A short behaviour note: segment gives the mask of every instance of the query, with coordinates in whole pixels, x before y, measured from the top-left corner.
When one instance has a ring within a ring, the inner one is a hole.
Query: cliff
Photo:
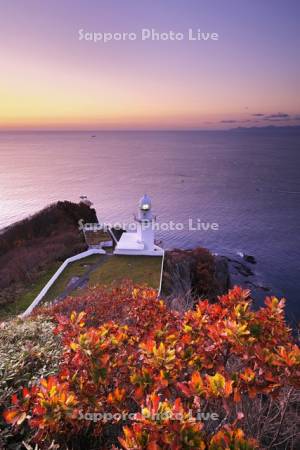
[[[177,249],[166,252],[165,257],[162,291],[163,296],[167,298],[170,305],[173,309],[182,310],[190,309],[193,305],[195,299],[206,298],[213,302],[216,301],[218,296],[226,293],[230,286],[230,276],[228,266],[228,262],[226,258],[212,255],[207,249],[199,247],[191,250],[185,250]]]
[[[67,201],[61,201],[49,206],[36,214],[5,229],[0,236],[0,314],[19,312],[23,300],[23,295],[27,287],[40,277],[44,272],[57,266],[68,257],[86,249],[84,237],[78,226],[78,222],[81,218],[86,222],[97,222],[96,211],[83,203],[77,204]]]

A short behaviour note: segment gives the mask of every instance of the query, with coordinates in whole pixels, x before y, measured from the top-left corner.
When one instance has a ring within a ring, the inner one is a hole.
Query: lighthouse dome
[[[140,200],[139,202],[139,206],[140,210],[145,211],[149,211],[151,208],[151,201],[150,197],[145,194]]]

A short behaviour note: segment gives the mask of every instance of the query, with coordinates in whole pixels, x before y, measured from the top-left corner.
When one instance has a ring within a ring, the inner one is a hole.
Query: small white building
[[[116,246],[114,253],[120,255],[135,255],[158,256],[163,256],[164,252],[163,249],[155,244],[154,226],[155,219],[150,208],[152,207],[151,200],[146,194],[141,199],[140,198],[138,216],[134,218],[137,223],[137,228],[136,232],[127,232],[123,233]]]
[[[87,196],[83,195],[81,196],[80,197],[80,203],[82,203],[89,207],[91,207],[93,204],[88,198]]]

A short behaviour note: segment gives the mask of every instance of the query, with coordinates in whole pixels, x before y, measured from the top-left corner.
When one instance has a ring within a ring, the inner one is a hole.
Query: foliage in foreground
[[[22,386],[35,384],[40,378],[56,373],[58,368],[61,352],[60,337],[53,335],[54,325],[48,318],[39,316],[32,319],[24,320],[16,319],[6,322],[0,323],[0,410],[1,414],[0,421],[0,448],[8,448],[9,442],[14,440],[10,430],[4,427],[5,423],[2,416],[5,405],[9,406],[11,397],[16,394],[21,390]]]
[[[289,424],[291,420],[296,429],[295,414],[300,371],[300,351],[293,341],[284,319],[284,301],[271,297],[266,299],[264,308],[252,312],[249,292],[236,287],[214,304],[204,301],[199,302],[195,310],[189,311],[182,316],[168,309],[164,303],[156,299],[156,290],[125,287],[120,289],[94,290],[90,304],[87,297],[82,301],[88,308],[88,315],[83,311],[66,316],[60,308],[55,332],[63,338],[64,352],[57,375],[42,378],[35,386],[23,389],[22,396],[13,395],[11,407],[5,411],[5,419],[16,431],[30,426],[35,432],[35,441],[43,448],[48,448],[54,440],[59,448],[160,450],[199,449],[219,450],[226,449],[248,450],[258,448],[297,448],[297,433]],[[119,303],[120,318],[104,322],[100,314],[102,298],[104,303],[110,301],[115,315]],[[83,307],[78,297],[75,302],[77,309]],[[73,301],[68,300],[65,304],[67,313]],[[107,421],[98,420],[105,412]]]

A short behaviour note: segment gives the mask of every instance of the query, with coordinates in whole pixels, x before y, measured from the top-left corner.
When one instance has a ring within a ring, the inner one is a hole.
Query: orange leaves
[[[62,431],[71,422],[75,423],[78,412],[76,408],[78,404],[78,401],[75,394],[71,392],[68,383],[61,383],[56,379],[51,377],[51,380],[42,380],[39,391],[38,391],[32,411],[32,417],[30,420],[30,425],[34,428],[38,428],[40,439],[44,438],[47,433]]]
[[[80,347],[79,344],[75,343],[76,342],[71,342],[70,345],[71,351],[72,349],[75,353]]]
[[[111,322],[103,325],[97,329],[91,328],[88,329],[84,332],[79,332],[73,341],[67,340],[68,343],[66,348],[71,350],[71,352],[66,352],[65,356],[68,364],[74,367],[74,371],[88,369],[89,373],[92,377],[93,381],[95,384],[106,379],[107,374],[109,367],[110,354],[117,351],[121,344],[127,340],[127,327],[120,327]]]
[[[51,376],[47,379],[43,378],[40,380],[40,386],[41,386],[43,390],[48,391],[51,393],[49,394],[56,392],[57,386],[57,378],[53,376]]]
[[[183,383],[177,383],[178,387],[184,395],[188,397],[199,396],[203,396],[207,398],[219,397],[226,398],[232,394],[233,390],[232,386],[233,382],[232,380],[226,380],[224,376],[220,373],[216,373],[212,376],[208,375],[202,378],[199,372],[194,372],[191,377],[191,380],[187,384]]]
[[[29,417],[31,426],[43,430],[59,430],[64,419],[68,418],[74,418],[76,414],[76,407],[78,402],[74,393],[70,392],[68,383],[61,383],[57,377],[51,376],[46,379],[42,378],[37,386],[30,391],[23,389],[23,400],[18,400],[14,395],[13,400],[15,407],[9,410],[5,411],[4,416],[5,420],[13,425],[21,425]]]
[[[196,449],[205,449],[205,444],[202,433],[203,424],[190,420],[189,412],[185,409],[179,397],[173,402],[165,400],[163,402],[158,395],[154,394],[147,397],[145,406],[142,409],[142,413],[138,414],[136,418],[137,422],[130,427],[123,427],[124,437],[118,439],[124,449],[163,449],[167,450]]]
[[[168,364],[172,362],[175,358],[175,349],[170,348],[166,348],[166,347],[162,341],[157,347],[156,344],[153,348],[153,354],[154,358],[157,362],[161,364],[162,362],[167,368]]]
[[[144,354],[146,358],[148,363],[154,367],[161,368],[161,367],[169,369],[173,368],[173,363],[176,357],[175,352],[174,344],[171,342],[167,342],[167,337],[165,342],[156,343],[156,341],[152,340],[148,340],[144,343],[143,341],[140,345],[140,348]]]
[[[240,319],[247,320],[251,317],[251,312],[249,312],[249,302],[245,301],[237,304],[234,308],[234,315],[235,315],[237,319],[242,320]]]
[[[147,289],[140,287],[136,287],[132,289],[132,295],[133,299],[145,299],[149,301],[150,300],[156,300],[157,298],[157,291],[154,289],[149,288]],[[165,305],[162,303],[161,305],[164,307]]]
[[[228,294],[221,296],[220,299],[221,304],[227,307],[233,307],[237,304],[244,301],[249,301],[250,297],[250,290],[246,290],[241,288],[242,287],[234,286],[234,288],[229,291]]]
[[[145,351],[145,352],[149,354],[153,353],[154,346],[156,345],[155,341],[153,339],[149,339],[140,344],[140,348]]]
[[[199,373],[200,372],[193,372],[191,379],[191,385],[195,390],[196,392],[200,394],[203,390],[203,382]]]
[[[153,393],[154,394],[149,395],[146,400],[146,404],[142,409],[142,416],[147,419],[160,421],[163,420],[168,420],[171,416],[172,410],[168,402],[162,402],[161,403],[160,398],[157,394]]]
[[[208,450],[226,450],[230,449],[243,450],[251,450],[258,449],[259,447],[256,441],[252,439],[245,439],[244,432],[240,429],[232,429],[228,426],[225,426],[224,428],[215,434],[212,438],[208,447]]]
[[[239,389],[238,388],[234,388],[233,391],[233,400],[235,403],[239,403],[241,400],[241,394]]]
[[[274,361],[273,362],[274,365],[281,366],[286,366],[290,368],[294,366],[300,366],[300,351],[299,346],[295,345],[293,346],[292,346],[288,349],[282,346],[279,347],[276,353],[276,356]]]
[[[219,373],[217,373],[213,376],[207,376],[208,386],[208,395],[212,395],[213,396],[227,398],[232,392],[232,381],[226,380],[224,376]]]
[[[251,383],[255,378],[255,372],[250,368],[246,368],[244,372],[240,374],[240,378],[246,383]]]
[[[260,393],[272,395],[288,385],[299,386],[300,349],[293,343],[290,332],[283,319],[284,302],[272,297],[265,300],[266,307],[252,312],[249,291],[236,287],[214,305],[204,300],[182,317],[168,309],[164,303],[156,300],[156,291],[139,287],[126,286],[106,291],[102,288],[95,289],[85,298],[76,297],[76,303],[69,300],[64,304],[71,318],[66,317],[61,305],[55,305],[55,311],[60,313],[56,332],[61,334],[65,346],[63,359],[56,377],[42,378],[35,388],[23,390],[20,400],[15,394],[12,398],[13,407],[4,412],[4,419],[14,426],[22,426],[29,417],[31,426],[39,432],[37,440],[50,439],[58,432],[66,436],[87,433],[86,422],[77,420],[80,410],[87,411],[134,412],[134,420],[124,429],[119,441],[124,449],[171,450],[191,449],[224,450],[229,448],[251,450],[258,447],[255,442],[247,439],[241,430],[236,428],[237,422],[244,419],[236,405],[247,396],[248,402]],[[215,412],[223,418],[228,415],[230,422],[214,435],[212,430],[218,427],[205,427],[203,415],[200,422],[189,415],[204,407],[206,412]],[[94,435],[101,434],[103,425],[99,423],[91,423],[88,431]],[[79,309],[86,307],[86,314]]]
[[[144,449],[151,450],[156,449],[153,446],[155,443],[152,444],[152,447],[148,447],[151,443],[149,443],[149,438],[148,433],[143,430],[142,424],[136,423],[131,428],[127,427],[123,427],[124,438],[119,437],[118,439],[123,448],[127,450],[140,450]]]
[[[70,412],[69,409],[75,407],[78,402],[74,393],[70,391],[68,383],[61,383],[55,376],[51,376],[47,379],[41,379],[40,382],[39,390],[37,394],[37,405],[40,406],[48,411],[52,409],[58,411],[58,410],[63,411],[68,414]]]
[[[25,400],[30,398],[30,394],[31,395],[29,390],[25,387],[22,389],[22,393],[23,397]]]
[[[200,372],[193,372],[191,379],[187,384],[183,383],[177,383],[178,388],[182,391],[185,396],[190,397],[194,395],[203,395],[205,392],[205,388],[204,383],[199,373]]]
[[[112,404],[116,404],[120,403],[124,400],[126,393],[125,389],[124,388],[120,388],[118,387],[112,392],[110,392],[107,398],[108,403]]]
[[[26,418],[26,412],[19,411],[16,409],[11,409],[4,411],[3,416],[5,420],[8,424],[15,425],[21,425],[24,421]]]
[[[11,401],[13,407],[4,411],[3,416],[5,421],[10,424],[14,426],[20,426],[25,420],[30,409],[31,405],[31,395],[35,393],[35,388],[33,388],[31,393],[27,388],[23,388],[21,393],[22,393],[21,399],[15,394],[12,396]]]
[[[235,341],[239,343],[242,341],[240,339],[250,334],[247,323],[239,323],[238,321],[232,320],[226,320],[224,323],[224,330],[222,334],[223,337],[223,335],[229,337],[229,341],[231,342]]]
[[[281,314],[283,311],[285,304],[285,299],[283,299],[279,300],[278,298],[274,297],[266,297],[265,302],[264,302],[267,308],[273,313],[277,313]]]
[[[82,328],[85,324],[85,320],[86,314],[84,311],[81,311],[78,315],[74,310],[71,314],[70,318],[70,322]]]

